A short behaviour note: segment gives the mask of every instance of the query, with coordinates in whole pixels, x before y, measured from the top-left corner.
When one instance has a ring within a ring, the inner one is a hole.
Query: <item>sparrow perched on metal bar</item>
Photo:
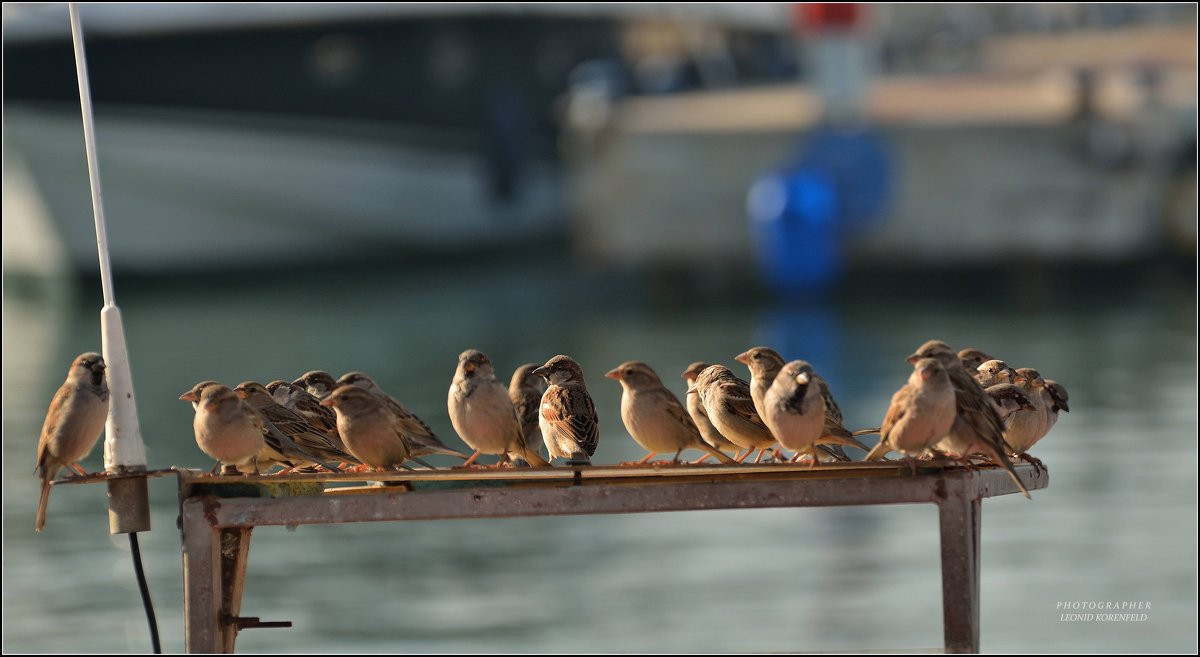
[[[522,427],[522,434],[527,448],[540,454],[540,450],[544,447],[539,424],[539,407],[546,388],[546,382],[542,377],[532,374],[539,366],[535,364],[524,364],[517,368],[511,378],[508,390],[509,397]]]
[[[977,349],[969,348],[958,351],[958,357],[963,367],[969,372],[974,373],[984,362],[994,360],[992,357]]]
[[[318,370],[314,370],[305,373],[291,382],[294,384],[302,387],[308,392],[319,400],[325,397],[337,387],[337,382],[329,373]]]
[[[852,446],[868,452],[870,448],[853,438],[853,434],[844,427],[842,412],[833,397],[826,382],[814,372],[810,372],[823,399],[824,407],[824,417],[822,435],[817,444],[828,446],[822,451],[841,461],[850,461],[841,446]],[[766,409],[762,406],[766,394],[784,363],[782,356],[772,349],[759,346],[746,351],[736,357],[737,361],[747,365],[751,373],[751,393],[757,411],[762,417]]]
[[[1006,383],[1016,383],[1017,373],[1006,362],[996,359],[991,359],[979,365],[974,371],[968,370],[974,377],[985,389],[994,385]]]
[[[1047,414],[1046,431],[1049,432],[1057,422],[1059,411],[1066,412],[1070,412],[1068,404],[1069,398],[1068,394],[1064,386],[1056,381],[1050,380],[1045,380],[1045,386],[1043,390],[1044,398],[1044,405],[1046,406]]]
[[[941,361],[931,358],[923,358],[916,361],[913,371],[906,384],[894,394],[880,428],[881,441],[865,458],[869,461],[881,458],[889,451],[899,452],[907,457],[911,468],[915,471],[915,458],[926,451],[948,434],[955,421],[956,414],[955,391],[945,365]],[[952,367],[962,368],[956,360]]]
[[[751,394],[749,383],[737,377],[727,368],[721,365],[713,365],[700,372],[695,382],[688,390],[688,394],[699,395],[707,415],[719,432],[740,448],[749,450],[739,458],[743,460],[756,449],[760,451],[756,462],[761,461],[765,452],[775,446],[777,441],[755,408]]]
[[[245,402],[263,418],[266,460],[287,464],[292,468],[319,464],[331,471],[338,471],[337,467],[325,462],[345,462],[349,455],[334,441],[312,426],[299,414],[277,403],[262,384],[249,381],[240,384],[233,389]]]
[[[481,453],[502,455],[502,463],[511,457],[520,457],[532,465],[541,466],[549,465],[536,451],[527,448],[519,419],[505,387],[496,381],[493,367],[487,356],[478,350],[470,349],[459,354],[456,370],[450,386],[447,401],[449,417],[454,428],[464,442],[476,452],[463,465],[470,466]]]
[[[961,461],[968,463],[972,455],[981,454],[1005,468],[1025,497],[1030,498],[1028,491],[1017,475],[1006,453],[1007,447],[1004,442],[1004,424],[984,389],[963,366],[957,354],[945,343],[939,340],[929,340],[906,359],[912,365],[925,358],[933,358],[939,361],[947,372],[955,392],[956,418],[950,431],[934,448]]]
[[[455,456],[466,460],[468,455],[449,447],[443,443],[427,424],[397,400],[386,393],[366,374],[359,372],[349,372],[338,378],[337,386],[350,385],[361,388],[377,396],[381,402],[395,414],[400,428],[409,444],[414,457],[436,454]]]
[[[233,390],[219,383],[207,381],[198,384],[180,396],[180,400],[192,402],[196,410],[193,426],[196,441],[201,450],[222,465],[231,466],[240,471],[258,472],[263,464],[259,462],[259,454],[265,451],[264,435],[266,431],[261,417]]]
[[[704,442],[699,430],[675,395],[665,387],[656,373],[647,364],[636,361],[627,361],[606,373],[606,377],[617,380],[622,385],[621,416],[624,424],[631,437],[642,447],[650,453],[638,463],[646,463],[660,452],[667,453],[674,452],[674,462],[678,464],[680,455],[684,449],[698,449],[726,463],[736,463],[733,459]]]
[[[795,360],[784,365],[779,370],[761,403],[762,418],[771,432],[785,448],[795,451],[795,461],[804,453],[810,454],[814,465],[819,462],[817,442],[822,437],[825,420],[825,404],[810,364],[802,360]]]
[[[77,462],[87,457],[103,431],[108,409],[109,391],[105,376],[105,362],[98,353],[89,352],[77,356],[72,362],[65,381],[52,398],[40,435],[35,463],[42,483],[35,524],[36,531],[41,532],[44,528],[51,483],[64,466],[82,476],[87,474]]]
[[[358,463],[344,446],[336,425],[336,414],[333,409],[320,405],[320,400],[301,386],[280,380],[266,384],[266,389],[277,403],[294,412],[306,421],[309,426],[323,435],[339,452],[343,463]]]
[[[1005,441],[1010,449],[1010,453],[1032,464],[1040,469],[1045,467],[1039,460],[1026,453],[1049,432],[1051,412],[1047,404],[1054,404],[1046,390],[1047,383],[1034,368],[1020,368],[1015,371],[1023,380],[1019,385],[1029,398],[1034,410],[1019,410],[1011,415],[1005,435]]]
[[[722,451],[732,451],[736,454],[740,451],[738,445],[731,442],[719,432],[708,417],[700,396],[695,394],[685,395],[688,414],[696,425],[704,442],[710,446]],[[681,374],[689,388],[693,386],[700,372],[710,366],[707,362],[694,362]],[[694,462],[699,463],[709,458],[707,454]]]
[[[403,463],[413,458],[405,432],[404,422],[376,395],[365,389],[351,385],[341,385],[320,402],[323,406],[331,407],[336,411],[338,430],[346,447],[357,460],[375,470],[409,469]]]
[[[1012,414],[1019,410],[1031,411],[1035,409],[1028,396],[1018,385],[1011,383],[1000,383],[986,387],[986,392],[991,399],[1007,430]]]
[[[534,374],[543,377],[549,384],[541,400],[539,426],[550,458],[566,458],[568,465],[590,464],[590,457],[594,455],[599,439],[598,419],[593,402],[587,389],[582,370],[578,363],[563,354],[552,358],[544,365],[534,370]]]

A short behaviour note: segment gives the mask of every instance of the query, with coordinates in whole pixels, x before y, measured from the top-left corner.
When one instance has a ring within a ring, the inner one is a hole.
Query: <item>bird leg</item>
[[[743,454],[735,458],[736,463],[743,463],[748,456],[754,452],[753,448],[750,448]]]
[[[657,452],[649,452],[645,457],[635,463],[639,465],[645,464],[650,461],[653,457],[657,455]]]
[[[684,449],[681,449],[677,451],[675,456],[672,462],[677,465],[681,464],[680,457],[683,450]]]
[[[1014,455],[1014,456],[1034,466],[1035,471],[1045,472],[1046,468],[1041,460],[1026,453],[1022,453]]]
[[[696,460],[691,462],[691,464],[698,464],[702,463],[709,458],[710,458],[711,454],[705,453],[702,457]]]
[[[472,456],[465,461],[460,467],[464,467],[465,468],[471,466],[477,457],[482,453],[480,450],[476,450]]]
[[[86,477],[88,473],[76,462],[74,463],[69,463],[68,467],[75,472],[81,477]]]
[[[761,463],[764,455],[768,448],[760,448],[758,455],[755,461],[756,465],[757,464]]]
[[[209,474],[212,475],[216,475],[219,468],[221,468],[222,464],[219,460],[214,465]]]

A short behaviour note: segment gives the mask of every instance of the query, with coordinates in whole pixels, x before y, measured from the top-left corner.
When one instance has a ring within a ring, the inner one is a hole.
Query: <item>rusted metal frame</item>
[[[252,527],[240,527],[238,528],[221,528],[220,533],[220,564],[221,602],[218,618],[221,636],[222,652],[231,654],[234,650],[237,634],[241,627],[239,620],[243,594]]]
[[[741,479],[701,482],[648,484],[599,482],[585,485],[470,489],[405,492],[386,488],[377,493],[351,496],[316,495],[288,498],[219,498],[201,494],[182,500],[181,523],[184,533],[184,559],[188,652],[232,652],[238,627],[229,621],[240,609],[250,529],[258,525],[287,525],[382,521],[650,512],[685,510],[918,503],[938,504],[942,534],[943,592],[946,650],[954,653],[979,650],[979,539],[981,498],[1018,492],[1004,471],[987,469],[980,471],[953,471],[922,477],[767,480]],[[1045,474],[1025,465],[1017,470],[1029,489],[1043,488],[1049,483]],[[220,534],[235,531],[238,539],[230,539],[228,558],[222,559]],[[215,592],[218,584],[223,588],[219,606]]]
[[[956,478],[946,481],[945,495],[938,500],[942,575],[944,648],[946,653],[978,653],[980,644],[980,549],[981,507],[980,486],[977,478],[968,479]]]

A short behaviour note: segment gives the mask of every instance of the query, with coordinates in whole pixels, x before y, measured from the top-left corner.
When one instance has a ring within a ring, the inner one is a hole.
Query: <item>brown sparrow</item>
[[[638,463],[647,463],[659,452],[667,453],[674,452],[674,462],[678,464],[680,455],[684,449],[698,449],[726,463],[736,463],[733,459],[703,441],[701,434],[686,410],[673,393],[665,387],[656,373],[646,364],[636,361],[627,361],[606,373],[606,377],[617,380],[622,385],[621,416],[624,424],[631,437],[642,447],[650,453]]]
[[[986,392],[991,399],[1007,430],[1012,414],[1019,410],[1035,410],[1027,395],[1018,385],[1011,383],[1000,383],[986,387]]]
[[[319,400],[325,397],[337,387],[337,383],[333,377],[328,373],[320,370],[314,370],[305,373],[291,382],[294,384],[302,387],[308,392]]]
[[[1028,411],[1022,410],[1015,412],[1010,419],[1008,428],[1005,434],[1005,441],[1008,445],[1012,454],[1022,457],[1038,467],[1042,467],[1039,461],[1025,455],[1030,448],[1048,433],[1048,411],[1046,405],[1045,381],[1036,370],[1029,368],[1020,368],[1015,372],[1026,380],[1020,385],[1034,408]]]
[[[587,389],[582,370],[578,363],[563,354],[552,358],[544,365],[534,370],[534,374],[543,377],[549,384],[541,400],[539,425],[550,458],[566,458],[568,465],[590,464],[590,457],[594,455],[599,439],[598,419],[593,402]]]
[[[376,470],[390,470],[406,468],[403,463],[413,457],[405,437],[403,423],[378,396],[365,389],[351,385],[341,385],[320,402],[322,406],[333,407],[336,413],[338,429],[344,443],[352,455],[360,462]]]
[[[517,368],[510,381],[508,393],[522,427],[522,432],[527,449],[540,453],[544,445],[539,425],[539,407],[546,388],[546,381],[532,372],[538,368],[537,364],[526,364]]]
[[[397,400],[387,394],[366,374],[359,372],[349,372],[338,379],[337,386],[352,385],[366,390],[377,397],[393,413],[414,457],[436,454],[454,456],[467,460],[467,455],[444,444],[427,424]]]
[[[973,373],[974,377],[985,389],[994,385],[1006,383],[1016,383],[1017,373],[1002,360],[995,359],[991,359],[979,365]]]
[[[963,368],[969,372],[973,373],[985,362],[992,360],[994,358],[977,349],[969,348],[958,351],[958,356]]]
[[[192,402],[196,410],[193,422],[194,433],[197,444],[203,452],[225,466],[231,466],[240,471],[259,472],[259,455],[264,449],[264,427],[260,416],[243,401],[233,390],[219,383],[211,382],[201,382],[180,396],[180,400]]]
[[[234,388],[234,392],[246,401],[247,405],[259,414],[263,421],[266,459],[274,462],[287,463],[293,468],[319,464],[331,471],[339,471],[336,466],[328,465],[326,461],[345,462],[348,456],[341,448],[297,413],[277,403],[261,384],[248,381],[240,384]]]
[[[528,463],[538,466],[550,465],[536,451],[527,448],[519,419],[505,387],[496,381],[493,367],[487,356],[478,350],[470,349],[459,354],[456,370],[449,389],[447,404],[452,425],[463,441],[476,452],[463,464],[469,467],[480,454],[501,454],[503,463],[511,456],[524,458]]]
[[[930,358],[918,359],[907,383],[894,394],[880,428],[881,441],[866,457],[868,461],[880,458],[890,451],[896,451],[908,457],[910,466],[915,470],[915,458],[929,449],[949,433],[956,417],[955,392],[945,365],[940,361]],[[957,360],[952,366],[962,368]]]
[[[345,463],[357,463],[346,449],[338,433],[336,423],[336,414],[331,408],[320,405],[320,400],[299,385],[283,381],[274,381],[265,386],[275,402],[299,415],[309,426],[322,434],[336,449]]]
[[[39,532],[43,531],[52,481],[65,466],[82,476],[87,474],[77,462],[87,457],[103,431],[108,409],[109,391],[105,376],[105,362],[98,353],[89,352],[77,356],[72,362],[65,381],[52,398],[40,435],[35,464],[42,482],[34,529]]]
[[[1056,424],[1059,411],[1065,412],[1069,412],[1069,408],[1068,403],[1069,399],[1068,394],[1064,386],[1057,382],[1052,380],[1045,380],[1045,385],[1043,390],[1044,398],[1044,402],[1047,412],[1046,428],[1047,432]]]
[[[762,418],[771,432],[785,448],[795,451],[797,460],[803,453],[811,454],[813,466],[819,462],[817,443],[823,433],[825,418],[825,404],[810,364],[802,360],[795,360],[786,364],[779,370],[761,403]]]
[[[853,438],[853,434],[844,427],[842,414],[840,408],[834,400],[826,382],[814,372],[809,371],[823,400],[824,410],[823,434],[817,444],[834,446],[823,451],[831,454],[839,461],[850,461],[841,446],[846,445],[869,451],[870,448]],[[751,373],[751,395],[760,417],[765,417],[764,399],[775,378],[784,365],[784,360],[779,353],[769,348],[759,346],[746,351],[736,357],[737,361],[747,365]]]
[[[685,395],[688,414],[696,425],[705,443],[721,451],[732,451],[736,454],[740,451],[738,446],[727,439],[719,432],[708,417],[699,395],[695,394]],[[681,374],[689,388],[693,386],[700,372],[709,367],[709,363],[699,362],[694,362]],[[696,461],[697,464],[708,458],[707,454]]]
[[[1029,498],[1028,491],[1017,475],[1006,453],[1007,447],[1004,442],[1004,425],[984,389],[963,366],[957,354],[944,342],[930,339],[906,359],[913,364],[924,358],[933,358],[939,361],[947,372],[955,392],[956,418],[951,430],[935,447],[939,451],[968,464],[973,455],[979,453],[1004,467],[1024,495]]]
[[[727,368],[721,365],[712,365],[701,372],[693,385],[689,387],[688,394],[699,395],[707,415],[719,432],[741,448],[749,450],[739,458],[743,460],[755,449],[760,451],[756,462],[761,461],[765,452],[776,445],[776,440],[754,406],[749,383],[737,377]]]

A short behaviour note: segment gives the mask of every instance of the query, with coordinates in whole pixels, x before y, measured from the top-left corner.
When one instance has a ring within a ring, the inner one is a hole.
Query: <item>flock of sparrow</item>
[[[849,432],[827,384],[805,360],[786,361],[770,347],[753,347],[735,358],[750,369],[749,383],[724,366],[695,362],[682,373],[688,387],[685,406],[646,363],[628,360],[605,374],[622,385],[621,416],[629,435],[650,454],[637,463],[645,463],[659,453],[674,453],[675,464],[684,450],[696,449],[724,463],[742,462],[757,449],[756,461],[786,459],[785,449],[794,451],[791,461],[850,461],[842,448],[849,446],[868,451],[867,460],[878,460],[890,452],[902,453],[915,472],[917,458],[947,457],[969,465],[979,455],[1005,468],[1025,495],[1029,494],[1015,473],[1009,456],[1043,467],[1026,452],[1054,426],[1060,410],[1069,412],[1066,388],[1029,368],[1015,369],[972,348],[956,352],[943,342],[931,339],[906,359],[915,367],[906,384],[895,393],[880,427]],[[275,467],[376,470],[409,469],[408,461],[430,468],[420,457],[437,453],[459,457],[470,467],[481,454],[499,455],[501,464],[543,466],[560,457],[569,465],[589,464],[598,444],[598,417],[579,364],[567,356],[557,355],[543,365],[527,364],[516,369],[507,388],[497,380],[489,357],[474,349],[460,353],[448,397],[448,412],[455,431],[474,452],[471,456],[446,445],[422,420],[359,371],[338,378],[313,370],[292,381],[245,382],[232,389],[215,381],[201,381],[179,397],[195,407],[193,427],[198,447],[228,471],[259,474]],[[36,527],[43,529],[51,480],[65,467],[86,475],[78,463],[89,454],[104,426],[109,396],[103,359],[96,353],[78,355],[52,402],[41,433],[37,458],[42,484]],[[876,432],[882,437],[873,449],[856,437]]]

